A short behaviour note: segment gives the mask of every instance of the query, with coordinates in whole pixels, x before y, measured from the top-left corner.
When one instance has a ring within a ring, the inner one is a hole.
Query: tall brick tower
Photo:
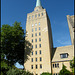
[[[32,52],[30,57],[29,55],[29,60],[28,60],[24,63],[25,69],[31,72],[35,75],[39,75],[43,72],[50,72],[51,74],[51,53],[53,46],[52,34],[51,30],[51,26],[49,18],[47,14],[46,9],[45,9],[41,6],[41,2],[42,1],[38,0],[36,2],[36,7],[35,7],[33,12],[27,14],[27,18],[26,27],[27,35],[26,39],[32,44],[33,51]]]

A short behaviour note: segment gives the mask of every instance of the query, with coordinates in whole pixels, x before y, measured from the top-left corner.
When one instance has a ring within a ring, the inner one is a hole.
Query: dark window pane
[[[33,58],[31,60],[33,63]]]
[[[41,44],[39,44],[40,49],[41,48]]]
[[[40,61],[42,61],[42,58],[40,56]]]
[[[33,65],[31,65],[31,69],[33,69]]]
[[[37,55],[37,51],[35,51],[36,56]]]
[[[36,64],[36,70],[38,68]]]
[[[42,64],[40,64],[40,68],[42,68]]]
[[[54,65],[53,63],[53,67],[54,69]]]
[[[41,51],[40,49],[40,53],[41,55]]]
[[[37,45],[35,45],[35,48],[37,48]]]
[[[37,59],[36,57],[36,61],[37,63]]]

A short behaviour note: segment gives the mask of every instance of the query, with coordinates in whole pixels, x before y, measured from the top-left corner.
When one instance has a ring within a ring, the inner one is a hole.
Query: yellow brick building
[[[48,15],[46,11],[46,9],[44,9],[41,5],[41,4],[40,0],[37,0],[36,5],[36,7],[35,7],[33,12],[27,14],[26,29],[27,33],[27,37],[24,39],[27,39],[32,45],[32,50],[33,48],[31,55],[30,55],[28,60],[24,63],[25,69],[31,72],[35,75],[39,75],[44,72],[49,72],[54,74],[52,75],[58,75],[60,70],[62,69],[62,64],[66,64],[64,65],[68,67],[67,68],[68,70],[72,70],[70,68],[70,60],[72,60],[74,56],[74,44],[70,46],[60,47],[54,48],[53,45],[52,34],[50,21]]]

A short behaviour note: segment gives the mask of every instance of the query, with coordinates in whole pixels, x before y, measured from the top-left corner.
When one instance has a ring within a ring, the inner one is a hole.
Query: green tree
[[[64,64],[61,71],[60,69],[59,75],[71,75],[71,72],[68,70],[67,70],[65,65]]]
[[[75,56],[71,62],[70,60],[70,67],[73,73],[74,73],[75,65],[75,61],[74,63],[75,59]]]
[[[40,75],[51,75],[53,74],[48,72],[44,72]]]
[[[25,41],[25,36],[24,29],[22,29],[21,24],[20,22],[16,22],[11,26],[7,24],[6,25],[2,25],[1,32],[1,50],[0,50],[2,55],[2,53],[3,53],[8,61],[10,61],[11,65],[11,66],[15,64],[17,62],[22,65],[23,65],[26,60],[28,59],[28,56],[26,55],[30,55],[30,54],[32,50],[32,46],[30,42],[26,40]],[[25,52],[25,57],[24,55]],[[25,58],[25,61],[24,60]]]

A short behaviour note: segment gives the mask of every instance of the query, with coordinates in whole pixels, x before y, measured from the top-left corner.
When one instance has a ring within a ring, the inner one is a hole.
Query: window
[[[40,26],[40,21],[39,24]]]
[[[32,15],[32,18],[34,18],[34,15]]]
[[[36,57],[36,61],[37,63],[37,59]]]
[[[37,42],[37,39],[35,39],[35,42]]]
[[[38,15],[35,15],[35,19],[37,16]]]
[[[60,54],[60,57],[63,58],[67,58],[68,57],[68,53],[64,53],[66,54]]]
[[[55,69],[57,66],[57,64],[55,64]]]
[[[40,26],[39,29],[40,31]]]
[[[40,14],[37,15],[40,17]]]
[[[37,45],[35,45],[35,48],[37,48]]]
[[[59,63],[57,63],[57,67],[59,68]]]
[[[41,44],[39,44],[39,48],[41,48]]]
[[[32,44],[32,48],[33,50],[33,46]]]
[[[39,37],[41,35],[40,31],[39,33]]]
[[[57,75],[57,73],[55,74]]]
[[[29,20],[31,18],[29,15]]]
[[[35,31],[37,31],[37,28],[35,28]]]
[[[41,38],[39,38],[39,41],[41,41]]]
[[[42,58],[40,56],[40,61],[42,61]]]
[[[43,13],[41,13],[42,15],[43,17]]]
[[[36,70],[38,68],[36,64]]]
[[[33,40],[32,38],[32,42],[33,44]]]
[[[33,33],[32,36],[33,38]]]
[[[33,33],[33,28],[32,31]]]
[[[33,69],[33,65],[31,65],[31,69]]]
[[[41,53],[41,49],[39,53],[40,55]]]
[[[54,65],[53,63],[53,67],[54,69]]]
[[[36,26],[37,26],[36,22],[35,25]]]
[[[33,51],[32,54],[33,56]]]
[[[35,33],[35,36],[37,36],[37,33]]]
[[[34,25],[35,24],[32,24],[32,28]]]
[[[40,64],[40,68],[42,68],[42,64]]]
[[[37,51],[35,51],[36,56],[37,55]]]
[[[33,62],[33,58],[32,57],[31,62]]]

